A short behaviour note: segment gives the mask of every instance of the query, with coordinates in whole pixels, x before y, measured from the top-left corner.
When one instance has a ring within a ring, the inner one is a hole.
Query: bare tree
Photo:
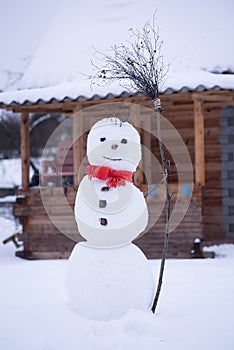
[[[22,79],[23,73],[21,72],[17,72],[9,70],[2,70],[2,73],[5,74],[6,78],[6,82],[3,88],[3,92],[4,91],[9,88],[10,88],[20,81],[21,77]]]
[[[171,196],[169,192],[168,181],[168,163],[165,157],[163,142],[161,136],[161,128],[160,124],[162,108],[159,97],[159,88],[162,84],[170,66],[164,64],[163,57],[161,53],[162,42],[159,37],[159,29],[155,24],[155,15],[154,15],[152,24],[148,21],[141,30],[135,30],[131,29],[131,39],[125,45],[115,46],[111,47],[107,54],[95,50],[102,62],[100,66],[92,62],[95,69],[95,75],[90,78],[92,84],[104,85],[117,81],[125,88],[128,88],[140,94],[146,95],[152,99],[156,113],[157,121],[157,134],[163,171],[163,179],[166,195],[166,223],[164,243],[158,282],[155,295],[152,306],[152,311],[155,312],[162,286],[164,269],[169,237],[169,230],[171,206]]]

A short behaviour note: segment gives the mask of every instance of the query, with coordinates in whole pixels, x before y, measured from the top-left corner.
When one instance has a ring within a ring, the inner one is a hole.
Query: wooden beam
[[[79,180],[78,176],[80,168],[83,158],[83,112],[81,111],[77,111],[72,115],[73,121],[73,149],[74,169],[74,184],[75,188],[78,188],[79,184]]]
[[[206,101],[222,103],[225,105],[232,105],[233,99],[233,92],[228,92],[226,91],[221,93],[213,92],[208,93],[210,94],[198,93],[193,93],[193,99],[195,100]]]
[[[194,102],[194,133],[195,155],[195,184],[197,185],[204,186],[205,184],[205,158],[204,133],[204,117],[203,112],[202,101],[195,99]]]
[[[24,111],[21,115],[21,124],[20,128],[21,144],[21,151],[22,171],[22,189],[26,190],[27,189],[29,188],[29,178],[30,158],[30,141],[29,120],[29,113]]]
[[[62,102],[58,103],[52,102],[51,103],[43,104],[40,103],[31,105],[15,105],[3,107],[4,109],[13,111],[13,112],[17,113],[21,113],[25,112],[42,114],[47,113],[69,113],[71,114],[76,107],[76,106],[80,104],[80,102]]]
[[[28,113],[45,114],[50,114],[48,113],[55,114],[61,114],[66,113],[66,114],[70,113],[71,115],[72,111],[72,110],[57,109],[41,108],[17,108],[9,109],[8,107],[8,110],[12,110],[13,113],[22,113],[26,112]]]

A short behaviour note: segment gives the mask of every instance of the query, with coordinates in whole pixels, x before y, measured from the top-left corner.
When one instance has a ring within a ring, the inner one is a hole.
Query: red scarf
[[[132,179],[133,173],[129,171],[121,171],[112,169],[108,167],[103,166],[99,166],[91,165],[86,168],[86,170],[89,176],[89,179],[96,178],[101,179],[99,180],[104,180],[109,179],[106,183],[108,187],[126,186],[126,180],[132,183]]]

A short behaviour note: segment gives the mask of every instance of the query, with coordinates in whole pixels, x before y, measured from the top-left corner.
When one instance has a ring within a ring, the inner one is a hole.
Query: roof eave
[[[80,95],[74,98],[67,96],[61,99],[54,97],[47,100],[40,98],[35,101],[25,100],[21,103],[13,100],[9,103],[0,102],[0,109],[10,110],[14,112],[19,112],[25,110],[34,112],[35,110],[39,112],[45,110],[53,112],[64,113],[69,113],[74,110],[77,106],[77,104],[95,103],[105,101],[127,99],[131,98],[136,99],[136,97],[142,99],[149,99],[148,97],[135,93],[131,93],[124,91],[119,94],[108,93],[108,94],[104,96],[100,96],[96,94],[91,97],[85,97],[84,95]],[[168,88],[162,91],[160,95],[170,95],[190,93],[197,97],[201,98],[201,94],[206,96],[211,94],[213,95],[212,99],[216,98],[218,97],[214,97],[214,93],[219,93],[219,95],[225,95],[223,100],[233,100],[234,96],[234,89],[226,89],[221,87],[217,85],[211,88],[207,88],[203,85],[198,85],[196,88],[192,89],[186,86],[183,87],[177,90],[172,88]]]

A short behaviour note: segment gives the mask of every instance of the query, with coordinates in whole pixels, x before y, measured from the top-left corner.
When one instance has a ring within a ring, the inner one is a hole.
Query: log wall
[[[24,251],[17,251],[17,255],[29,259],[49,259],[68,258],[72,249],[77,241],[82,241],[83,239],[78,232],[73,213],[76,193],[73,188],[68,188],[65,196],[62,188],[51,188],[43,189],[43,202],[41,196],[40,189],[36,188],[32,188],[27,191],[18,191],[18,197],[14,209],[14,214],[19,218],[20,222],[23,226],[23,233],[18,237],[24,244]],[[193,242],[195,238],[202,238],[201,187],[194,188],[193,197],[189,206],[187,214],[179,225],[171,234],[168,253],[168,257],[191,257],[191,251],[193,247]],[[157,190],[157,195],[153,197],[147,196],[147,202],[149,214],[149,223],[147,229],[147,233],[135,241],[135,242],[144,252],[148,258],[160,258],[162,251],[165,226],[165,208],[161,205],[164,194],[162,187]],[[176,185],[170,185],[170,191],[174,193],[177,191]],[[163,211],[158,220],[154,219],[163,208]],[[182,194],[178,194],[182,205],[184,199]],[[172,208],[177,198],[175,195],[172,201]],[[142,189],[147,194],[147,188],[145,185]]]
[[[190,257],[194,239],[198,237],[208,241],[224,240],[226,234],[223,222],[222,199],[221,169],[220,120],[223,101],[214,98],[208,101],[204,99],[202,103],[202,111],[204,119],[205,181],[204,186],[194,186],[192,198],[187,214],[175,230],[171,233],[169,246],[168,257]],[[43,204],[39,188],[31,188],[27,190],[19,190],[14,214],[18,216],[23,226],[23,232],[19,239],[24,243],[24,250],[16,255],[31,259],[60,258],[68,258],[75,242],[80,240],[72,211],[74,204],[76,189],[67,188],[66,197],[66,202],[64,205],[64,194],[62,188],[44,188],[44,198],[47,197],[48,203],[47,212]],[[171,123],[181,136],[189,152],[194,170],[195,162],[194,119],[194,101],[192,93],[183,93],[179,94],[165,94],[160,97],[164,109],[163,116]],[[157,189],[157,195],[147,197],[151,225],[160,200],[158,190],[161,179],[160,166],[160,159],[157,138],[153,135],[157,134],[155,120],[151,123],[141,111],[140,125],[142,129],[141,134],[142,142],[151,149],[159,165],[153,168],[151,163],[152,159],[150,154],[143,150],[143,168],[148,175],[144,178],[145,185],[140,183],[143,191],[147,193],[147,185],[155,185]],[[136,244],[140,246],[149,258],[157,258],[161,256],[165,226],[164,208],[159,218],[150,228],[148,233],[136,240]],[[178,176],[176,164],[168,149],[165,156],[170,160],[170,175],[169,179],[170,191],[177,193],[172,198],[172,207],[178,197],[181,202],[186,199],[177,189]],[[121,101],[136,103],[152,109],[152,101],[145,98],[128,98]],[[170,143],[179,154],[180,149],[173,138]],[[92,125],[95,119],[87,112],[87,120]],[[82,108],[94,105],[94,102],[87,102]],[[48,211],[53,220],[53,224],[48,216]]]
[[[71,212],[74,206],[75,196],[75,191],[71,188],[68,189],[66,195],[66,203],[64,203],[64,193],[62,188],[55,188],[57,187],[43,189],[43,198],[39,188],[31,188],[25,191],[23,190],[18,190],[18,195],[14,209],[14,214],[18,217],[23,228],[23,232],[18,239],[24,243],[24,250],[16,252],[16,255],[28,259],[53,259],[68,258],[75,243],[72,238],[78,238],[77,228],[74,217]]]
[[[220,142],[221,130],[220,126],[221,110],[224,103],[223,101],[219,101],[219,97],[211,101],[207,101],[204,95],[203,107],[204,119],[204,141],[205,169],[205,182],[202,193],[202,209],[204,229],[203,234],[204,241],[217,240],[224,240],[226,236],[226,232],[224,226],[223,212],[222,208],[223,194],[221,179],[221,165],[222,151]],[[194,108],[192,96],[188,94],[180,94],[180,96],[175,96],[171,101],[170,97],[163,97],[164,114],[175,127],[182,137],[189,151],[192,162],[195,170],[194,123]],[[157,153],[157,146],[154,142],[152,147]],[[172,159],[172,166],[174,165]]]

